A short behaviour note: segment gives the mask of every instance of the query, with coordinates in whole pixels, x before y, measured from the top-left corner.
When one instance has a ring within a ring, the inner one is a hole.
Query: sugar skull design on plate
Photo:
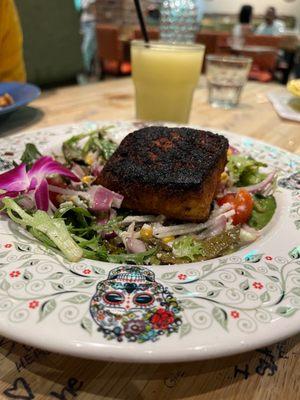
[[[99,331],[103,333],[105,338],[120,341],[126,339],[131,342],[138,342],[155,341],[162,335],[169,335],[178,331],[182,321],[180,316],[181,308],[177,300],[168,289],[161,284],[155,281],[155,274],[147,268],[126,265],[116,268],[110,271],[107,279],[100,282],[97,286],[96,292],[91,301],[90,306],[90,312],[94,320],[99,326]]]

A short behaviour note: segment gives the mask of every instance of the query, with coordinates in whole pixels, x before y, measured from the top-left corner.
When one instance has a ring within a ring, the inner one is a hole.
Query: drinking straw
[[[146,29],[145,23],[141,7],[140,2],[140,0],[134,0],[136,10],[140,26],[143,37],[145,42],[147,43],[149,42],[149,38],[148,33]]]

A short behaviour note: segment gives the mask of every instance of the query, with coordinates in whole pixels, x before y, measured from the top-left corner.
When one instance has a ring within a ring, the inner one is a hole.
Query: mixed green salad
[[[276,209],[276,202],[273,194],[276,186],[276,171],[268,171],[267,165],[248,156],[231,147],[228,152],[228,162],[223,173],[209,219],[203,223],[188,223],[168,220],[162,215],[141,215],[122,208],[123,196],[99,185],[97,181],[103,167],[118,146],[107,137],[110,127],[91,132],[75,135],[62,144],[60,156],[43,156],[33,143],[28,143],[19,163],[12,169],[0,175],[0,193],[1,209],[9,218],[29,231],[32,235],[46,246],[60,252],[71,262],[76,262],[82,258],[118,263],[155,265],[185,263],[210,259],[230,253],[256,240],[260,235],[260,231],[269,223]]]

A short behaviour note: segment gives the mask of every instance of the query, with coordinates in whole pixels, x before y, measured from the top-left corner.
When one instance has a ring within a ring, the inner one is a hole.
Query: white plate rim
[[[222,343],[217,343],[212,347],[201,345],[201,343],[197,346],[190,346],[185,343],[185,348],[177,347],[175,353],[173,340],[169,340],[177,334],[172,335],[168,338],[164,337],[156,342],[139,344],[133,343],[126,343],[119,344],[99,337],[99,342],[93,342],[88,339],[76,341],[76,340],[69,341],[59,337],[54,337],[52,332],[48,333],[46,328],[39,329],[39,332],[43,332],[43,337],[32,336],[32,326],[24,329],[19,332],[15,329],[15,325],[9,326],[3,322],[0,313],[0,332],[11,339],[52,351],[82,357],[107,360],[139,362],[161,362],[184,361],[191,361],[234,354],[254,349],[280,340],[299,332],[299,318],[296,314],[288,319],[289,323],[288,328],[279,330],[272,332],[272,337],[264,337],[263,331],[269,331],[269,329],[262,329],[262,333],[257,337],[251,337],[251,340],[239,340],[239,343],[233,347]],[[276,146],[272,146],[256,139],[249,138],[221,130],[208,128],[208,130],[221,133],[226,133],[236,138],[240,137],[246,140],[276,149],[280,152],[291,155],[293,159],[297,160],[298,156],[284,151]],[[39,131],[63,130],[75,124],[66,124],[58,126],[39,129]],[[28,131],[12,136],[20,139],[25,132],[28,139],[30,134],[36,131]],[[111,122],[100,121],[102,125],[106,125]],[[139,346],[137,352],[132,350]],[[3,140],[8,138],[0,139],[0,145]],[[187,268],[196,265],[190,264]],[[87,124],[95,124],[91,122]]]

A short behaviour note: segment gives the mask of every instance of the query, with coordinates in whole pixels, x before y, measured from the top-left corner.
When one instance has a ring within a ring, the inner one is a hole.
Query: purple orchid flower
[[[26,193],[30,191],[34,191],[34,197],[37,208],[44,211],[48,211],[50,202],[49,201],[49,189],[46,177],[53,174],[58,174],[69,178],[74,181],[80,181],[80,179],[68,169],[51,157],[47,156],[39,158],[28,172],[26,170],[26,164],[21,164],[13,169],[6,172],[0,175],[0,189],[7,191],[0,195],[0,199],[4,197],[16,197],[20,194]]]

